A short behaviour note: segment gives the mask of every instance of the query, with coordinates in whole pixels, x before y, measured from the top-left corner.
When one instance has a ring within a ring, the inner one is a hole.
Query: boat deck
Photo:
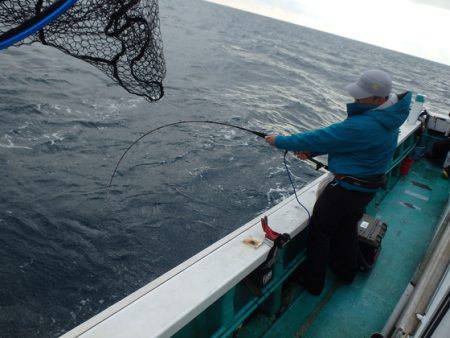
[[[376,265],[369,274],[359,274],[352,285],[342,285],[329,273],[326,289],[319,298],[302,291],[298,297],[266,333],[264,337],[369,337],[373,333],[381,330],[422,259],[431,240],[435,226],[438,222],[447,201],[450,188],[450,182],[442,177],[440,168],[424,160],[414,164],[408,176],[400,179],[377,207],[375,216],[388,224],[388,230],[383,241],[383,249]]]

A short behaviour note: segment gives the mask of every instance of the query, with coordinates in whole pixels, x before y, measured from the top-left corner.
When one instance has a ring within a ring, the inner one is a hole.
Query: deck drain
[[[429,202],[429,197],[423,195],[409,190],[405,190],[405,193],[408,195],[412,196],[416,198],[427,202],[428,200]]]
[[[408,202],[400,202],[400,204],[411,209],[417,210],[421,210],[421,208],[415,205]]]
[[[428,185],[415,181],[412,181],[412,182],[414,185],[426,190],[432,191],[432,187],[431,189]]]

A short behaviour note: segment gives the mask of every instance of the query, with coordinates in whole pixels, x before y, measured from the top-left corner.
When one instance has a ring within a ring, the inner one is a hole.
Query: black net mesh
[[[162,81],[165,75],[165,66],[159,22],[158,0],[79,0],[75,5],[37,33],[27,38],[23,43],[41,42],[42,44],[52,46],[72,56],[90,63],[104,72],[129,92],[138,95],[143,96],[152,101],[160,99],[163,95]],[[59,5],[63,1],[37,0],[0,0],[0,39],[12,35],[26,25],[30,25],[51,12],[52,8]]]

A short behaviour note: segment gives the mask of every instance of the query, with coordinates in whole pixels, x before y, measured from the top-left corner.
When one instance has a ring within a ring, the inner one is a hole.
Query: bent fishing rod
[[[148,131],[144,133],[138,138],[129,145],[125,150],[118,161],[111,176],[110,180],[108,184],[108,188],[111,187],[115,176],[121,163],[125,157],[128,152],[140,141],[147,136],[156,132],[163,129],[174,126],[178,125],[187,124],[211,124],[224,126],[241,130],[247,132],[251,133],[261,138],[265,138],[268,134],[228,123],[208,120],[187,120],[166,124]],[[310,157],[307,159],[316,165],[316,170],[319,170],[321,168],[328,170],[328,166],[321,162],[313,158]],[[287,150],[285,156],[285,158],[287,154]]]

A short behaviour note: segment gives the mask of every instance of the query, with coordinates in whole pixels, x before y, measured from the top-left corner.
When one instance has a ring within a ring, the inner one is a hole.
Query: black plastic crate
[[[359,257],[359,266],[361,271],[367,271],[371,269],[375,263],[378,257],[381,250],[381,244],[385,234],[387,230],[387,225],[381,221],[369,215],[365,214],[361,220],[358,225],[358,232],[360,252]]]

